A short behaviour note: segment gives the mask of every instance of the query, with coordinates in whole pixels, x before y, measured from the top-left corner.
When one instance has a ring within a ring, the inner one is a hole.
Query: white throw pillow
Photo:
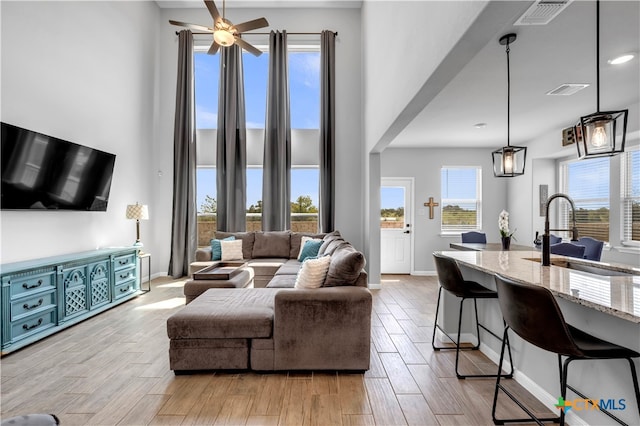
[[[228,241],[220,240],[221,248],[221,261],[241,260],[243,259],[242,246],[242,240],[238,240]]]
[[[297,275],[295,283],[295,288],[320,288],[323,284],[327,274],[331,260],[331,256],[325,256],[315,259],[309,258],[304,261]]]

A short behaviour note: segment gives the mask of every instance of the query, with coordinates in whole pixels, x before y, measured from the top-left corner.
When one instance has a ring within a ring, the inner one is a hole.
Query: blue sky
[[[289,75],[291,122],[292,128],[307,129],[319,128],[319,92],[320,88],[319,73],[319,52],[298,52],[289,54]],[[195,53],[196,125],[197,129],[217,128],[219,65],[219,55],[208,55],[204,53]],[[264,128],[269,54],[265,53],[259,57],[244,53],[243,59],[246,119],[248,128]],[[316,207],[318,203],[318,170],[300,169],[292,169],[292,202],[300,195],[310,195]],[[206,195],[215,196],[215,169],[199,169],[197,175],[197,204],[199,209]],[[262,198],[262,170],[250,168],[247,171],[247,208]]]

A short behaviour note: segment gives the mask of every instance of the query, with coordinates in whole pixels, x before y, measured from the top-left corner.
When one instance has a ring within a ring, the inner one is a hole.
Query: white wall
[[[5,211],[0,212],[2,263],[94,249],[98,247],[131,245],[135,240],[135,222],[124,219],[126,205],[137,201],[149,204],[151,220],[142,224],[142,238],[151,253],[160,251],[152,237],[155,221],[159,214],[150,191],[151,172],[147,158],[154,148],[155,77],[158,7],[152,2],[19,2],[1,1],[1,59],[2,121],[116,154],[115,168],[107,212]]]
[[[363,205],[363,154],[361,120],[361,60],[360,9],[227,9],[227,17],[234,22],[241,22],[263,16],[269,21],[271,27],[256,32],[265,32],[278,29],[290,32],[319,32],[326,29],[338,32],[336,45],[336,228],[358,248],[363,249],[364,242]],[[169,19],[186,22],[206,24],[211,20],[206,9],[162,9],[160,21],[160,66],[162,70],[160,92],[159,132],[156,144],[153,169],[162,170],[163,176],[154,182],[154,196],[160,209],[167,212],[160,220],[158,237],[168,249],[170,243],[172,191],[171,186],[173,163],[173,130],[175,103],[177,40],[175,33],[179,28],[168,23]],[[165,269],[169,259],[168,250],[159,260]],[[291,35],[288,39],[305,39]],[[247,37],[248,41],[256,43],[254,38]]]
[[[432,256],[433,251],[448,250],[450,242],[460,242],[460,236],[440,236],[441,211],[441,185],[440,172],[442,166],[482,166],[482,231],[487,234],[487,240],[491,242],[499,242],[498,216],[501,210],[507,208],[507,183],[505,179],[493,177],[492,161],[490,150],[481,149],[395,149],[390,148],[381,153],[381,177],[415,177],[414,220],[412,227],[414,234],[414,268],[416,273],[435,272]],[[432,196],[440,205],[434,209],[434,219],[429,219],[428,208],[422,206]]]

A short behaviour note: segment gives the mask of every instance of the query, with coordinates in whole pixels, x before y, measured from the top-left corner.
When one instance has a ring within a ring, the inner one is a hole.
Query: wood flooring
[[[1,415],[3,419],[21,414],[36,413],[55,413],[64,425],[408,425],[491,425],[491,407],[495,379],[456,379],[454,372],[455,351],[432,351],[431,338],[437,291],[436,277],[383,276],[382,290],[374,290],[371,367],[365,374],[299,372],[260,374],[250,372],[216,373],[176,376],[169,370],[166,319],[185,304],[182,292],[183,280],[155,279],[152,283],[152,291],[1,359]],[[478,351],[467,351],[461,356],[462,371],[495,373],[496,366]],[[544,406],[511,379],[510,387],[537,411],[545,412]],[[500,406],[499,415],[522,415],[514,405],[503,402]]]

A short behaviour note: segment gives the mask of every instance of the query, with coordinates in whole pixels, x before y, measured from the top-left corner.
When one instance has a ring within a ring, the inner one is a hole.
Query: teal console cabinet
[[[1,290],[0,295],[0,335],[2,354],[7,354],[139,295],[139,265],[136,247],[108,248],[66,255],[0,265]]]

